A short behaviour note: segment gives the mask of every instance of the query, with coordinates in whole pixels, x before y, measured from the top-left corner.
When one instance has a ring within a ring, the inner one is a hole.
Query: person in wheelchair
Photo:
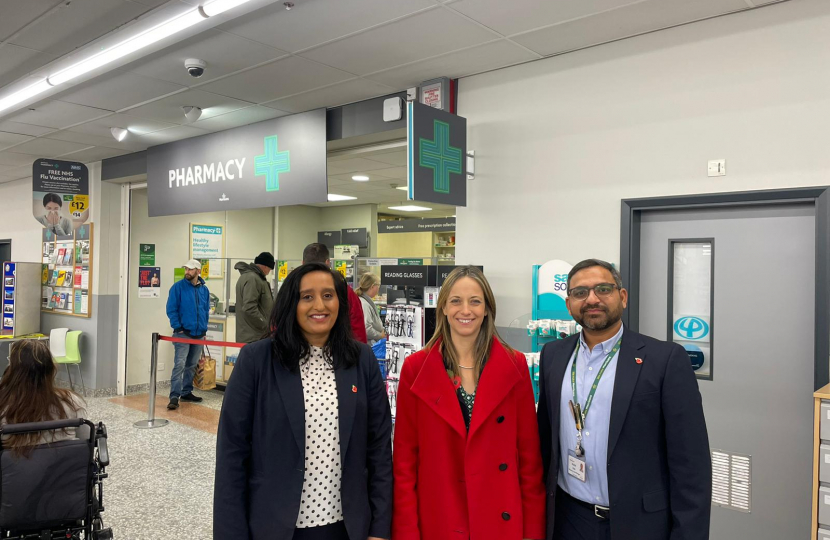
[[[12,344],[9,357],[9,365],[0,382],[0,425],[78,418],[86,417],[85,403],[79,396],[68,390],[55,387],[57,368],[49,348],[48,341],[42,340],[22,340]],[[36,432],[11,436],[3,435],[3,446],[21,456],[27,456],[36,445],[80,438],[88,438],[89,434],[83,427],[78,434],[73,428],[51,432]]]
[[[12,344],[8,367],[0,383],[0,539],[61,539],[105,540],[112,537],[112,531],[103,527],[102,480],[107,477],[105,469],[109,462],[106,440],[106,427],[100,423],[96,426],[82,417],[86,415],[82,399],[68,390],[54,388],[56,367],[46,341],[25,340]]]

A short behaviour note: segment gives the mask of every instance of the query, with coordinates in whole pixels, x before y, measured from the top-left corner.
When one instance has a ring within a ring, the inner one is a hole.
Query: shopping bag
[[[198,364],[194,377],[193,385],[200,390],[213,390],[216,386],[216,364],[214,359],[210,355],[210,353],[207,347],[203,347],[202,355]]]

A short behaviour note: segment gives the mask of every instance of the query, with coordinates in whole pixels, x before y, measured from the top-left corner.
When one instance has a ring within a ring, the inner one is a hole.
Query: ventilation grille
[[[713,505],[746,513],[751,512],[751,456],[742,454],[730,453],[719,450],[712,450],[713,478],[713,486],[712,501]]]

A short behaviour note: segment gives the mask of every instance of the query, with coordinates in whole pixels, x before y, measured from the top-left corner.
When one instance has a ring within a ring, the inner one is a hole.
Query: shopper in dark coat
[[[273,305],[273,295],[266,278],[275,267],[275,259],[271,253],[264,252],[257,256],[252,264],[240,262],[233,267],[241,274],[235,286],[236,296],[236,343],[251,343],[263,338],[268,332],[268,321]]]

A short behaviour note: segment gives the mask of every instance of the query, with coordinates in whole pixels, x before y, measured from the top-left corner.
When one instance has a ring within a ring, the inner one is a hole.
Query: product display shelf
[[[80,226],[70,235],[63,236],[57,235],[44,228],[42,235],[42,256],[40,285],[41,293],[41,312],[87,318],[91,317],[92,264],[93,256],[93,224],[88,223]]]
[[[830,384],[814,392],[814,427],[813,450],[813,474],[811,524],[811,539],[825,540],[830,538]]]

